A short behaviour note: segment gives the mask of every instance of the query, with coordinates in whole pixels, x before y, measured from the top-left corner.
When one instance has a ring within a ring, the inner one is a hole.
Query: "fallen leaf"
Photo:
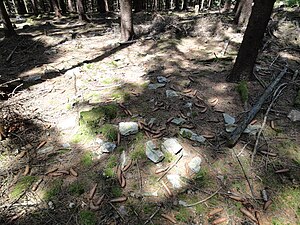
[[[96,203],[96,205],[100,205],[102,202],[104,198],[105,194],[101,195],[103,196],[100,196]]]
[[[97,183],[95,184],[94,185],[90,191],[89,195],[89,199],[92,199],[96,191],[96,189],[98,184]]]
[[[100,209],[101,208],[97,205],[94,205],[93,201],[90,201],[89,208],[90,206],[90,209],[95,211]]]
[[[29,174],[30,170],[30,169],[29,165],[26,165],[25,168],[23,175],[25,176]]]
[[[212,220],[212,225],[215,225],[223,223],[227,221],[227,218],[223,217],[224,218],[219,218],[213,221]]]
[[[278,173],[276,174],[281,173],[285,173],[290,171],[290,169],[286,169],[288,168],[284,169],[283,169],[275,171],[275,173]]]
[[[257,223],[257,221],[255,217],[251,212],[244,208],[240,208],[240,211],[246,216],[253,221]]]
[[[214,209],[208,213],[208,217],[212,217],[214,215],[223,211],[223,208],[218,208]]]
[[[266,201],[263,207],[264,210],[267,210],[272,203],[272,200],[268,200],[267,203]]]
[[[58,170],[58,168],[51,168],[53,169],[49,169],[45,174],[45,175],[49,175],[47,174],[52,173]]]
[[[110,200],[111,203],[118,203],[123,202],[127,200],[127,197],[123,196],[121,197],[115,198]]]
[[[39,179],[34,185],[33,184],[32,191],[36,191],[43,180],[43,178]]]
[[[162,181],[161,182],[167,193],[169,197],[172,197],[173,195],[171,191],[166,184]]]
[[[77,177],[78,175],[78,173],[72,168],[70,168],[70,172],[73,176]]]

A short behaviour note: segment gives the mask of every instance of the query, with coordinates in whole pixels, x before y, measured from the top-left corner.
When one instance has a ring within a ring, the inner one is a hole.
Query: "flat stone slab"
[[[291,110],[287,117],[293,122],[300,121],[300,111],[296,110]]]
[[[180,134],[184,137],[194,141],[196,141],[200,143],[204,143],[206,140],[207,139],[202,136],[197,134],[190,130],[186,128],[182,128],[181,130],[180,128]]]
[[[200,157],[197,156],[197,157],[192,158],[190,162],[189,161],[188,165],[192,172],[193,171],[194,173],[198,173],[200,170],[200,166],[202,161]]]
[[[116,144],[110,142],[106,142],[102,144],[100,148],[100,151],[104,153],[109,153],[113,152],[116,147]]]
[[[163,151],[169,152],[175,154],[179,153],[183,148],[175,138],[168,138],[166,139],[165,139],[161,146]]]
[[[186,122],[186,120],[180,117],[179,118],[175,118],[171,120],[171,124],[172,123],[176,125],[180,125]]]
[[[164,83],[152,83],[154,84],[149,84],[148,87],[149,90],[156,90],[156,89],[164,87],[166,84]]]
[[[166,77],[162,76],[158,76],[157,78],[157,82],[160,83],[167,83],[168,81],[168,79]]]
[[[225,124],[235,124],[236,121],[235,118],[230,115],[226,113],[223,113],[223,116]]]
[[[145,153],[146,151],[146,155],[152,162],[157,163],[161,162],[164,158],[164,156],[163,152],[160,151],[153,141],[152,142],[151,140],[146,142],[146,148]]]
[[[121,134],[122,135],[126,136],[132,134],[134,134],[138,132],[138,123],[134,122],[120,122],[119,125],[119,130]]]
[[[166,94],[167,98],[178,97],[179,95],[176,91],[170,90],[166,90]]]
[[[171,174],[167,175],[168,182],[169,181],[172,185],[174,189],[180,189],[182,186],[180,176],[177,174]]]

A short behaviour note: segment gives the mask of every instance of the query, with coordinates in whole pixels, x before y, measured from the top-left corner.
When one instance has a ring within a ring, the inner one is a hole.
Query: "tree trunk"
[[[236,0],[235,2],[235,6],[234,7],[233,12],[236,13],[240,2],[240,0]]]
[[[27,13],[25,5],[23,0],[17,0],[15,1],[16,9],[18,14],[22,15]]]
[[[84,8],[82,0],[78,0],[76,1],[77,5],[76,3],[77,11],[79,16],[79,20],[87,22],[89,22],[89,19],[86,17]]]
[[[37,0],[31,0],[33,12],[36,17],[38,14],[38,5]]]
[[[234,22],[240,26],[245,25],[248,23],[250,15],[252,10],[252,6],[253,0],[240,0],[238,5],[237,10],[235,14]]]
[[[130,40],[133,38],[134,34],[133,28],[132,11],[131,4],[131,0],[120,0],[120,4],[121,22],[121,41],[125,42]]]
[[[4,33],[5,37],[7,37],[16,36],[17,34],[14,29],[10,20],[8,14],[4,5],[3,0],[0,0],[0,16],[4,26]]]
[[[154,10],[156,12],[158,9],[158,0],[154,0],[153,8],[153,12]]]
[[[251,15],[244,35],[243,40],[241,45],[233,68],[230,74],[227,78],[227,82],[228,81],[232,82],[242,80],[254,80],[253,69],[258,53],[260,47],[272,12],[275,0],[255,0]]]
[[[59,8],[62,14],[66,14],[67,11],[65,2],[63,1],[65,0],[58,0]]]
[[[68,8],[69,12],[74,12],[75,10],[74,11],[74,6],[72,0],[68,0],[67,2],[68,4]]]
[[[107,11],[107,1],[103,0],[97,0],[97,9],[99,13],[106,13]]]
[[[51,1],[55,14],[56,17],[60,18],[62,15],[59,9],[57,0],[51,0]]]
[[[187,10],[188,6],[188,0],[184,0],[183,3],[182,11],[183,10]]]

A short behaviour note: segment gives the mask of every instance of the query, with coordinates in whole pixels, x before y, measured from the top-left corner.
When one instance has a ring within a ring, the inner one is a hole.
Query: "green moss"
[[[129,154],[131,159],[134,160],[142,159],[146,159],[145,146],[146,139],[143,133],[141,132],[139,132],[135,137],[134,143],[133,144],[133,148],[131,152]]]
[[[111,189],[111,193],[113,197],[118,197],[122,196],[122,189],[121,188],[117,186],[113,186]]]
[[[148,204],[144,204],[142,207],[143,212],[146,214],[150,214],[154,212],[156,207],[156,205]]]
[[[81,160],[82,165],[85,165],[83,166],[88,167],[92,165],[93,163],[92,154],[89,152],[85,152],[82,157]]]
[[[45,201],[49,201],[53,199],[57,196],[58,196],[59,193],[61,193],[62,186],[63,184],[63,180],[59,179],[58,180],[54,180],[54,181],[50,183],[50,185],[47,189],[44,194],[44,197]]]
[[[193,136],[192,135],[190,132],[183,131],[181,134],[182,137],[189,139]]]
[[[36,181],[36,177],[34,176],[23,176],[25,177],[21,177],[21,178],[16,184],[10,194],[12,198],[16,198],[20,197],[21,194],[29,188],[34,181]]]
[[[109,141],[116,141],[117,139],[118,134],[118,130],[117,127],[111,124],[105,124],[101,126],[99,130],[100,132],[104,137],[105,138]]]
[[[249,94],[248,85],[247,87],[247,82],[245,81],[241,81],[236,88],[238,93],[240,94],[241,100],[244,104],[245,103],[248,101]]]
[[[130,99],[130,94],[127,92],[123,90],[119,89],[117,90],[115,90],[114,93],[111,94],[111,97],[117,100],[122,101],[129,101]]]
[[[167,152],[164,152],[165,157],[165,161],[169,163],[175,158],[173,154],[169,152],[165,151]]]
[[[199,204],[195,206],[195,211],[197,215],[202,215],[206,213],[207,211],[207,207],[206,206],[202,204]]]
[[[211,180],[209,175],[207,169],[203,168],[201,168],[199,172],[195,174],[194,179],[193,179],[195,183],[197,186],[198,187],[206,187],[210,185],[211,184]]]
[[[84,187],[84,186],[81,182],[77,181],[74,182],[70,184],[68,189],[70,194],[75,196],[79,196],[81,195],[85,192]]]
[[[276,149],[277,148],[279,153],[283,155],[284,157],[288,156],[291,159],[298,165],[300,165],[300,146],[295,142],[290,140],[286,140],[276,145]]]
[[[103,174],[104,176],[112,178],[115,177],[115,167],[117,166],[118,160],[116,156],[114,155],[112,155],[108,160],[108,161],[105,168],[104,167]]]
[[[190,213],[189,213],[188,209],[184,207],[180,207],[178,212],[175,216],[176,220],[182,222],[187,223],[189,218]]]
[[[80,220],[80,224],[83,225],[95,225],[97,222],[95,213],[91,211],[87,210],[84,210],[80,212],[79,216]]]

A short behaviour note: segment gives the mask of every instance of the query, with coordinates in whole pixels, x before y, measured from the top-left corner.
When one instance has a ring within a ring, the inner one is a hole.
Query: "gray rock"
[[[116,144],[110,142],[106,142],[102,144],[100,148],[100,151],[103,153],[109,153],[113,152],[116,147]]]
[[[235,120],[236,122],[235,118],[226,113],[223,113],[223,117],[224,117],[225,124],[235,124]]]
[[[156,118],[151,118],[148,123],[149,126],[153,126],[156,121]]]
[[[71,208],[71,209],[75,207],[75,203],[71,202],[69,204],[69,208]]]
[[[183,148],[175,138],[168,138],[166,139],[165,139],[161,146],[163,151],[169,152],[175,154],[179,153]]]
[[[180,134],[184,137],[194,141],[196,141],[200,143],[204,143],[206,140],[203,136],[199,135],[188,129],[184,128],[183,128],[181,129],[180,130]]]
[[[172,123],[176,125],[180,125],[186,122],[186,120],[180,117],[179,118],[175,118],[171,120],[171,124]]]
[[[293,122],[300,121],[300,111],[296,110],[291,110],[287,117]]]
[[[170,174],[168,175],[167,176],[168,181],[172,184],[172,185],[174,189],[178,189],[182,187],[181,182],[180,176],[177,174]]]
[[[157,163],[163,160],[164,158],[164,153],[159,150],[158,149],[154,142],[150,140],[151,141],[146,142],[146,154],[149,159],[155,163]]]
[[[32,82],[36,81],[41,80],[41,75],[33,75],[35,76],[30,76],[23,79],[23,81],[28,82]]]
[[[225,128],[226,132],[230,133],[233,132],[233,129],[234,131],[237,126],[236,124],[225,124]]]
[[[149,90],[153,90],[164,87],[166,84],[164,83],[156,83],[152,84],[149,84],[148,87]]]
[[[197,156],[197,157],[192,158],[190,162],[188,164],[189,168],[195,173],[198,173],[200,170],[200,166],[202,161],[200,157]]]
[[[245,130],[244,129],[243,133],[248,134],[254,135],[261,129],[261,125],[257,124],[255,124],[253,125],[249,124]]]
[[[179,95],[176,91],[170,90],[166,90],[166,94],[167,98],[178,97]]]
[[[46,146],[48,147],[44,147],[38,150],[37,153],[38,154],[47,154],[53,151],[54,150],[54,146]]]
[[[178,204],[182,206],[187,206],[188,205],[187,202],[183,201],[184,200],[180,200],[179,199]]]
[[[192,102],[188,102],[182,107],[190,109],[191,110],[193,103]]]
[[[157,78],[157,82],[160,83],[167,83],[168,81],[168,79],[166,77],[162,76],[158,76]]]
[[[53,210],[54,209],[54,205],[52,201],[49,201],[48,203],[48,207]]]
[[[119,130],[121,134],[122,135],[126,136],[132,134],[134,134],[138,132],[138,123],[134,122],[120,122],[119,125]]]

